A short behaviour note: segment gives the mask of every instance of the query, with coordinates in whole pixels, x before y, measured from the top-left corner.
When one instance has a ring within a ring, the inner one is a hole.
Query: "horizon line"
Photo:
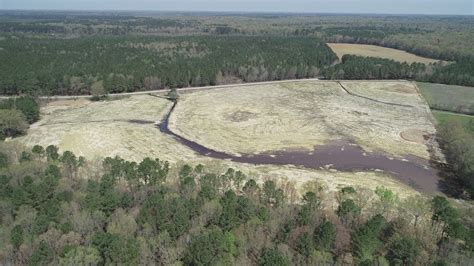
[[[5,8],[7,9],[0,8],[0,11],[21,11],[44,12],[138,12],[151,13],[155,12],[170,13],[211,13],[244,14],[276,14],[299,15],[369,15],[383,15],[414,16],[418,15],[427,16],[474,16],[474,14],[458,14],[448,13],[444,14],[440,13],[375,13],[351,12],[324,12],[302,11],[249,11],[227,11],[219,10],[221,11],[213,10],[159,10],[121,9],[40,9],[42,8],[34,9],[22,9],[14,8],[16,9]]]

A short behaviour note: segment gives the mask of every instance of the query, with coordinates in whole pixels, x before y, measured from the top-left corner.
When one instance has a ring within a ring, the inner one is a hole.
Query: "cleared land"
[[[470,114],[474,114],[474,88],[470,87],[450,85],[428,83],[424,83],[418,82],[418,86],[424,97],[427,101],[430,107],[436,109],[449,111]]]
[[[200,91],[183,94],[170,120],[170,128],[175,132],[210,148],[235,154],[244,153],[256,153],[278,150],[311,150],[316,145],[343,139],[359,144],[367,151],[381,151],[389,156],[400,157],[411,154],[428,159],[427,142],[423,139],[407,140],[402,137],[402,132],[409,134],[431,134],[435,132],[427,106],[419,96],[413,83],[407,82],[341,82],[352,93],[373,97],[372,100],[350,95],[336,82],[309,81],[302,82],[246,86]],[[171,101],[146,95],[137,95],[117,100],[101,102],[91,102],[84,99],[51,102],[42,108],[42,119],[31,127],[27,135],[15,140],[30,146],[37,144],[45,146],[52,144],[58,145],[61,151],[70,150],[91,160],[100,157],[117,155],[130,160],[140,160],[145,157],[156,157],[178,164],[182,161],[205,164],[211,167],[222,169],[231,166],[243,171],[252,177],[261,180],[271,177],[283,182],[291,182],[301,189],[309,182],[318,182],[331,191],[350,185],[373,189],[382,185],[400,193],[402,197],[416,192],[415,190],[384,173],[377,171],[342,172],[326,169],[308,169],[293,166],[257,165],[215,159],[197,154],[170,136],[160,132],[154,123],[161,121],[172,105]],[[385,100],[395,103],[413,104],[413,107],[404,107],[376,102]]]
[[[447,121],[454,120],[459,121],[466,129],[470,131],[474,134],[474,116],[469,115],[459,114],[441,111],[437,111],[436,110],[432,111],[434,116],[439,123],[443,123]]]
[[[62,150],[70,150],[89,159],[117,155],[130,160],[140,160],[148,156],[173,161],[177,160],[175,154],[180,154],[183,160],[194,158],[193,152],[181,146],[172,139],[160,134],[153,123],[161,120],[172,104],[170,101],[156,97],[140,95],[113,101],[99,102],[91,102],[84,99],[52,102],[42,109],[42,119],[29,129],[28,135],[18,140],[30,146],[36,144],[45,145],[57,145]]]
[[[320,81],[291,84],[266,85],[234,88],[230,90],[208,90],[184,95],[170,119],[170,128],[178,134],[212,149],[238,155],[241,154],[270,152],[278,150],[312,150],[314,146],[330,143],[337,140],[348,140],[360,145],[368,151],[380,151],[393,156],[402,157],[409,154],[428,159],[427,143],[420,143],[406,140],[401,136],[401,132],[417,130],[428,137],[435,132],[430,112],[418,93],[414,84],[409,82],[341,82],[347,89],[370,99],[355,96],[348,93],[336,82],[326,82]],[[411,104],[411,107],[399,106],[395,104]],[[377,101],[386,101],[395,105],[386,104]]]
[[[336,43],[328,43],[327,45],[336,53],[339,58],[342,58],[343,55],[348,54],[369,57],[376,57],[390,59],[401,62],[414,63],[414,62],[427,64],[432,63],[439,62],[439,60],[421,57],[404,51],[395,49],[382,47],[373,45],[356,44]]]

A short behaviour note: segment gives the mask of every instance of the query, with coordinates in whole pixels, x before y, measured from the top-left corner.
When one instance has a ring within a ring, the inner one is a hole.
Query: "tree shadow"
[[[464,190],[460,181],[453,168],[447,163],[443,162],[436,156],[436,152],[434,150],[432,146],[429,149],[430,159],[429,161],[431,168],[436,169],[439,180],[438,186],[439,190],[448,196],[456,198],[461,198],[465,197]],[[442,152],[444,153],[441,144],[439,144]]]

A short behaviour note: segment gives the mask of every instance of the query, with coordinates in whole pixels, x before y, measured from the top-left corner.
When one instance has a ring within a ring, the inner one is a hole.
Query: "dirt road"
[[[198,87],[190,87],[176,89],[182,93],[201,90],[216,89],[237,87],[246,86],[263,85],[283,83],[305,82],[310,81],[318,81],[318,78],[313,78],[309,79],[297,79],[291,80],[271,81],[259,82],[245,83],[241,83],[225,85],[208,86]],[[170,89],[162,89],[158,90],[141,91],[121,93],[116,93],[108,94],[109,97],[128,96],[136,95],[153,94],[162,94],[166,93],[170,91]],[[72,99],[89,98],[93,96],[89,95],[68,95],[66,96],[40,96],[39,99],[50,100],[65,100]],[[11,98],[16,96],[0,96],[0,99],[6,99]]]

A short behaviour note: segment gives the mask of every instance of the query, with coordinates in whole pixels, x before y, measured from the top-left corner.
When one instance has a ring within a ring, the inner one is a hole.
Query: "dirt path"
[[[302,82],[313,81],[319,81],[319,78],[311,78],[309,79],[297,79],[291,80],[271,81],[233,84],[223,85],[210,86],[196,87],[178,88],[177,91],[183,93],[202,90],[215,89],[228,88],[246,86],[264,85],[286,83]],[[170,89],[161,89],[159,90],[155,90],[141,91],[121,93],[116,93],[108,94],[109,97],[130,96],[136,95],[157,94],[164,94],[170,91]],[[91,98],[93,95],[68,95],[66,96],[42,96],[38,97],[39,99],[50,100],[66,100],[70,99]],[[4,99],[13,98],[17,96],[0,96],[0,99]]]
[[[270,81],[258,82],[246,83],[242,83],[223,85],[196,87],[178,88],[177,91],[181,93],[191,92],[196,91],[214,89],[220,89],[246,86],[265,85],[300,82],[316,81],[327,82],[340,82],[337,80],[321,80],[318,78],[310,78],[308,79],[294,79],[288,80]],[[141,91],[121,93],[116,93],[108,94],[109,97],[131,96],[135,95],[158,94],[164,94],[170,91],[170,89],[162,89],[160,90],[155,90]],[[90,95],[69,95],[65,96],[41,96],[37,98],[47,100],[68,100],[85,98],[85,99],[93,97]],[[374,82],[391,82],[394,80],[361,80],[359,81]],[[0,99],[7,99],[16,97],[18,96],[0,96]]]
[[[410,105],[394,103],[382,101],[368,97],[360,95],[353,93],[346,88],[340,81],[338,81],[336,82],[340,85],[342,89],[350,95],[361,98],[365,99],[379,103],[396,106],[407,107],[414,108],[414,106]]]

